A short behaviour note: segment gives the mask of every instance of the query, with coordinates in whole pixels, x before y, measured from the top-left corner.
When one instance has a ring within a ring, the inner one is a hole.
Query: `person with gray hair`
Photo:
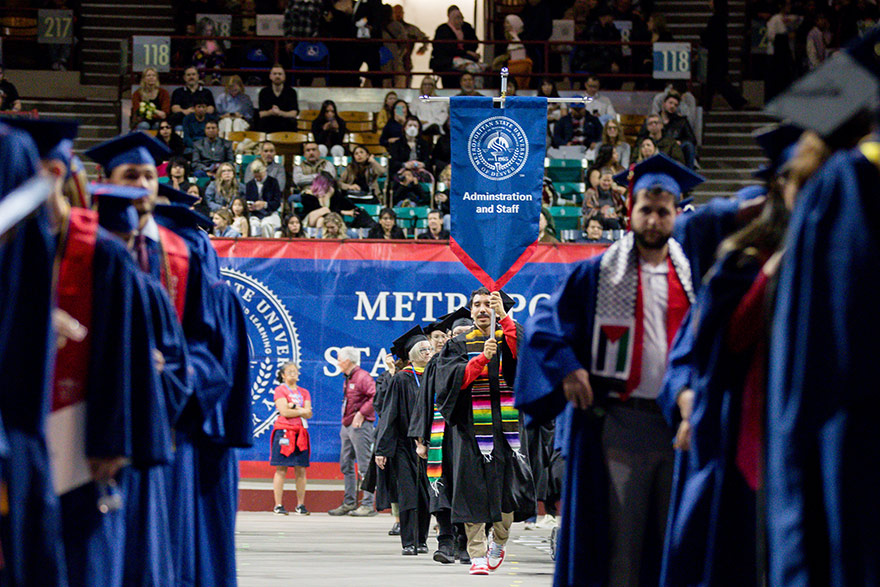
[[[331,515],[373,516],[377,514],[374,508],[374,494],[364,490],[360,506],[357,505],[357,492],[359,481],[367,471],[372,451],[375,415],[373,404],[375,393],[375,382],[368,372],[360,367],[360,352],[353,347],[347,346],[340,349],[337,354],[337,364],[340,370],[345,376],[342,413],[340,461],[340,467],[344,477],[344,499],[342,505],[327,512]],[[358,472],[354,472],[356,463]]]

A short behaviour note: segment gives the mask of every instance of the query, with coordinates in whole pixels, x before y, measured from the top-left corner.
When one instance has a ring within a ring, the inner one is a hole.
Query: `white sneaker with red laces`
[[[504,547],[492,541],[489,545],[487,561],[488,570],[495,571],[502,563],[504,559],[505,553]]]
[[[472,575],[489,575],[489,568],[487,565],[486,558],[480,557],[478,558],[473,558],[469,573]]]

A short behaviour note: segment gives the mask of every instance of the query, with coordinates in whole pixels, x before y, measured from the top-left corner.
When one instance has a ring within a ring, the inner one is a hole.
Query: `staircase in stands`
[[[751,137],[754,131],[772,123],[774,119],[756,111],[732,111],[729,106],[720,96],[716,95],[712,110],[703,114],[703,142],[699,150],[700,172],[708,180],[695,190],[695,198],[699,204],[715,196],[731,195],[743,187],[755,182],[751,175],[752,171],[764,164],[765,158]],[[658,0],[655,10],[666,15],[668,27],[675,41],[698,43],[700,33],[705,27],[711,14],[708,0]],[[742,80],[743,69],[742,52],[745,40],[745,0],[729,0],[728,40],[730,49],[729,77],[735,85]]]

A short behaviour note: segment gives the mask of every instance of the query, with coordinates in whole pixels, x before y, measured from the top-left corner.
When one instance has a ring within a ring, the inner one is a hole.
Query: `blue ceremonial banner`
[[[352,346],[360,351],[361,365],[375,378],[385,370],[383,359],[393,340],[416,324],[425,325],[465,304],[470,292],[480,285],[445,244],[427,241],[390,243],[360,241],[239,239],[213,241],[220,257],[222,274],[239,295],[245,315],[249,340],[254,447],[239,450],[240,460],[262,464],[270,459],[269,437],[277,414],[273,397],[278,367],[286,361],[295,361],[301,365],[299,384],[311,393],[314,415],[310,422],[312,477],[317,463],[336,463],[326,469],[338,473],[343,377],[336,365],[336,354],[341,347]],[[511,315],[523,323],[536,307],[568,272],[568,264],[603,252],[604,245],[538,245],[531,261],[504,289],[516,300]]]
[[[541,207],[546,142],[547,98],[513,97],[505,99],[504,108],[496,108],[490,97],[452,97],[450,101],[452,172],[450,189],[451,243],[452,250],[481,283],[491,290],[498,290],[519,270],[533,253],[538,237],[538,224]]]

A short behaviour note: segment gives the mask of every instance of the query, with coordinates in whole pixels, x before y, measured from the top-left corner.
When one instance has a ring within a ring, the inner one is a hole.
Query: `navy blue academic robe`
[[[137,363],[132,361],[132,316],[142,316],[143,309],[135,308],[136,269],[126,248],[114,237],[98,227],[93,264],[94,270],[92,321],[89,333],[91,341],[86,394],[86,454],[93,457],[134,456],[133,445],[141,440],[133,435],[132,416],[132,372]],[[101,587],[122,584],[125,531],[125,509],[101,515],[96,506],[100,491],[95,483],[89,483],[61,495],[62,524],[69,584]],[[118,489],[125,502],[124,482]]]
[[[726,256],[715,265],[676,337],[670,352],[668,370],[658,402],[671,425],[678,426],[680,419],[676,401],[679,391],[687,387],[695,391],[693,412],[690,420],[692,435],[690,451],[677,451],[676,476],[673,485],[665,543],[661,585],[675,586],[692,585],[754,585],[757,577],[755,563],[755,493],[749,489],[735,463],[744,379],[749,368],[751,355],[730,352],[726,340],[731,316],[754,281],[762,264],[752,258],[745,262],[740,254]]]
[[[132,466],[125,470],[123,480],[126,497],[126,534],[124,584],[134,586],[160,586],[175,584],[167,504],[171,496],[167,486],[168,465],[174,458],[171,424],[176,420],[182,406],[191,393],[187,371],[188,362],[183,332],[171,302],[161,285],[151,276],[138,271],[138,287],[135,291],[146,311],[142,320],[133,319],[133,352],[137,352],[141,360],[133,373],[133,380],[141,383],[141,389],[133,395],[133,431],[138,439],[133,446]],[[155,373],[152,362],[152,352],[154,348],[162,352],[165,361],[162,373]],[[143,356],[148,357],[148,363],[143,363]]]
[[[698,207],[692,212],[685,212],[676,219],[673,238],[680,243],[690,263],[695,293],[699,290],[703,278],[714,264],[718,247],[722,240],[734,232],[737,227],[737,213],[741,202],[766,194],[767,188],[763,184],[744,187],[733,198],[717,197]]]
[[[601,255],[575,264],[562,287],[557,287],[551,297],[539,303],[532,318],[526,324],[525,335],[519,344],[516,383],[516,407],[526,413],[528,425],[546,423],[562,413],[557,422],[561,434],[568,437],[566,460],[566,481],[563,488],[561,518],[566,521],[559,528],[554,586],[603,586],[607,584],[609,551],[608,502],[608,479],[601,439],[601,423],[592,410],[585,411],[572,409],[563,395],[561,382],[568,373],[591,364],[590,345],[584,343],[592,338]],[[597,401],[603,399],[603,391],[594,385]]]
[[[198,312],[203,325],[198,342],[199,354],[217,365],[212,372],[204,372],[197,363],[194,385],[199,415],[198,427],[188,437],[192,443],[192,470],[195,475],[193,504],[196,533],[193,539],[195,585],[236,585],[234,532],[238,493],[238,463],[234,448],[250,446],[252,441],[251,407],[249,391],[249,361],[247,335],[243,312],[235,293],[228,284],[221,280],[216,255],[207,235],[198,229],[196,216],[188,209],[173,204],[156,207],[155,214],[158,222],[185,240],[190,253],[190,267],[199,273],[201,294],[198,309],[191,306],[189,288],[184,320],[185,329],[187,312]],[[177,483],[189,483],[179,478]]]
[[[767,402],[767,525],[770,584],[791,586],[828,585],[837,587],[880,584],[880,510],[876,488],[880,487],[880,397],[876,364],[880,351],[880,305],[876,302],[880,284],[880,171],[857,150],[835,153],[802,189],[790,223],[785,256],[780,270],[770,344]]]
[[[3,463],[2,479],[8,493],[9,511],[0,518],[0,534],[6,566],[0,573],[0,582],[18,585],[66,585],[59,503],[52,486],[45,437],[45,421],[48,411],[55,343],[51,322],[52,296],[52,269],[56,245],[49,229],[47,211],[42,207],[35,214],[21,222],[0,246],[0,353],[0,411],[8,445],[8,459]],[[39,167],[38,151],[29,136],[0,122],[0,199],[33,176]]]

